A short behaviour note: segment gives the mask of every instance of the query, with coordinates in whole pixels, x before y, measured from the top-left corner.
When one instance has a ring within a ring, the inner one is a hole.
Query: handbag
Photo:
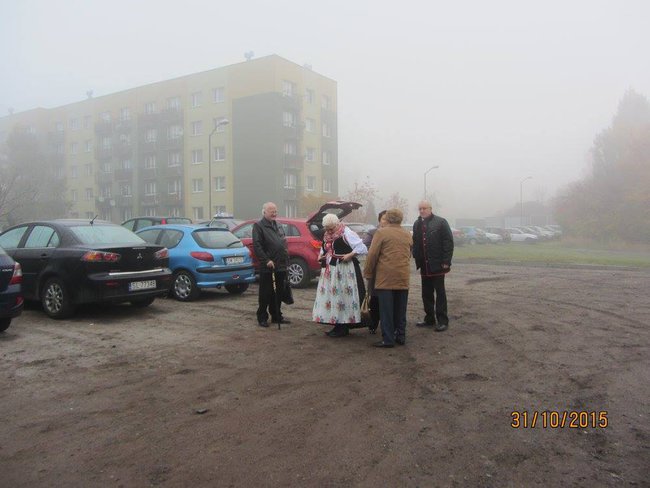
[[[281,295],[281,301],[286,304],[289,305],[294,304],[294,300],[291,286],[287,276],[287,279],[285,279],[283,289]]]
[[[360,312],[361,310],[361,323],[363,327],[371,327],[372,323],[370,308],[370,293],[366,293],[366,294],[362,302]]]

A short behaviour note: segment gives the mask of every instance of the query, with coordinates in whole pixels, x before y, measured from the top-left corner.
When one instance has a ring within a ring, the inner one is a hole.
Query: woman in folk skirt
[[[358,260],[355,256],[367,253],[367,249],[360,237],[341,222],[335,214],[328,214],[322,219],[325,232],[319,258],[322,267],[312,314],[314,322],[333,325],[333,329],[326,333],[329,337],[341,337],[349,334],[349,325],[358,325],[361,321],[361,304],[365,296],[365,288],[361,271]]]

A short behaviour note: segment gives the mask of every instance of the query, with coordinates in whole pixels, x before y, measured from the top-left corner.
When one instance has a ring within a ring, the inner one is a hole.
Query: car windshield
[[[146,242],[138,236],[123,227],[115,225],[92,225],[89,224],[70,227],[71,232],[79,239],[81,243],[90,245],[101,244],[143,244]]]
[[[243,245],[239,239],[230,232],[213,228],[195,230],[192,234],[194,239],[200,247],[210,249],[217,249],[236,248],[243,247]]]

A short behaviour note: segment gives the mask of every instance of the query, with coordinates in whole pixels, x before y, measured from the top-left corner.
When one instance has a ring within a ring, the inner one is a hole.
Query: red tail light
[[[116,253],[109,252],[95,251],[88,251],[82,256],[81,260],[87,262],[117,262],[121,259],[121,255]]]
[[[212,262],[214,261],[214,257],[210,253],[206,252],[191,252],[190,255],[196,259],[202,260],[203,261]]]
[[[19,263],[15,263],[12,277],[10,281],[10,285],[18,284],[22,283],[22,277],[23,277],[21,265]]]
[[[155,253],[154,255],[155,259],[165,259],[169,257],[169,253],[167,248],[163,248]]]
[[[313,247],[317,249],[319,249],[323,246],[322,245],[321,241],[315,240],[311,240],[310,242]]]

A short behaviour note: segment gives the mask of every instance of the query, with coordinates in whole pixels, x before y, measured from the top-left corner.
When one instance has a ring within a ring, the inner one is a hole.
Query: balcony
[[[106,197],[100,196],[96,198],[96,206],[101,209],[105,209],[107,208],[114,207],[116,203],[115,200],[110,197]]]
[[[159,144],[157,140],[147,140],[143,139],[139,147],[139,152],[142,153],[149,153],[157,151],[158,147],[158,143]]]
[[[99,147],[95,149],[96,158],[101,160],[110,159],[113,155],[113,150],[112,146],[105,146],[103,147]]]
[[[133,196],[131,195],[120,195],[115,198],[116,204],[117,206],[122,207],[131,207],[133,204]]]
[[[168,206],[177,206],[182,205],[183,201],[182,194],[179,192],[172,194],[165,193],[160,195],[158,199],[160,204]]]
[[[115,180],[122,181],[132,181],[133,179],[133,172],[132,168],[128,168],[126,169],[116,169],[114,170]]]
[[[98,184],[110,183],[114,181],[114,174],[111,172],[105,172],[101,170],[97,172],[97,180]]]
[[[289,188],[285,187],[283,190],[283,199],[286,200],[298,200],[302,195],[305,189],[301,186],[294,186],[296,187]]]
[[[96,134],[99,135],[109,135],[113,133],[113,122],[109,121],[100,120],[95,123],[94,128]]]
[[[140,168],[139,172],[141,179],[149,180],[158,178],[158,173],[157,168],[153,167],[155,168]]]
[[[116,123],[114,127],[115,132],[119,134],[126,134],[132,132],[133,128],[133,125],[131,119],[121,119],[116,122]]]
[[[52,132],[48,132],[48,134],[47,139],[49,143],[54,144],[64,142],[65,138],[65,132],[63,131],[50,131]]]
[[[150,206],[159,205],[160,203],[160,197],[157,193],[152,195],[142,195],[140,200],[140,204],[144,206]]]
[[[285,168],[290,169],[302,170],[304,166],[304,156],[300,155],[285,155],[284,160],[285,158]]]
[[[180,107],[176,108],[172,107],[163,110],[160,115],[161,121],[168,124],[182,123],[184,119],[182,110]]]
[[[182,136],[177,137],[161,139],[158,145],[160,149],[164,150],[179,149],[183,148],[184,141]]]
[[[132,145],[130,143],[124,142],[118,142],[115,146],[114,153],[116,156],[122,158],[127,157],[132,155],[133,151]]]

